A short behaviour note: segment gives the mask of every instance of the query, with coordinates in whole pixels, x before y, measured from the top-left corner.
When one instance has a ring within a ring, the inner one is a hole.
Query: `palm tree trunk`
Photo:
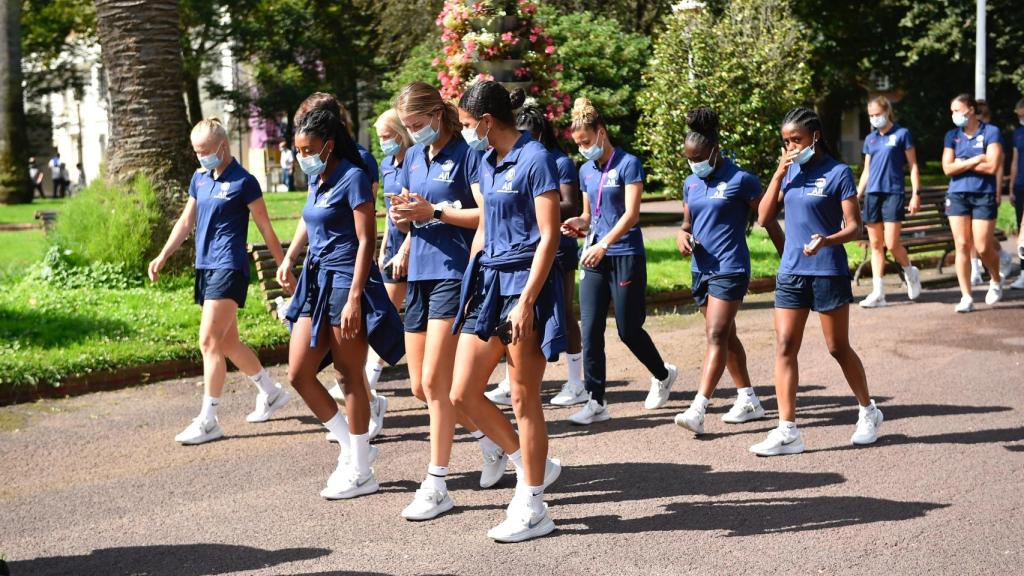
[[[109,82],[111,132],[106,174],[115,181],[126,182],[143,173],[155,182],[166,216],[171,220],[177,215],[187,195],[187,185],[196,166],[196,161],[189,144],[189,125],[182,91],[183,75],[178,0],[96,0],[97,31],[102,50],[102,58]]]
[[[30,203],[33,196],[28,171],[28,147],[22,88],[20,15],[21,1],[5,1],[0,4],[0,204]]]

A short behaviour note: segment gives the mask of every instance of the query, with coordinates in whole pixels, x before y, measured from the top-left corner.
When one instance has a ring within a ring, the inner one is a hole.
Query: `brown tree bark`
[[[0,1],[0,204],[29,203],[33,197],[28,170],[28,146],[22,88],[20,15],[22,2],[15,0]]]

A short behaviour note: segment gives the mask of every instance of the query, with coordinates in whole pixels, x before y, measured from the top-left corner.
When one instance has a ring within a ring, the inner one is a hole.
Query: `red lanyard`
[[[615,151],[614,147],[612,153],[603,170],[601,179],[599,181],[599,186],[597,198],[597,204],[593,211],[596,220],[600,218],[602,199],[603,201],[603,189],[606,177],[609,169],[615,156]]]

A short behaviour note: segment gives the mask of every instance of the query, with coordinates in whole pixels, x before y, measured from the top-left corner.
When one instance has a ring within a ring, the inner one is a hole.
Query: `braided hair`
[[[332,95],[321,92],[317,92],[308,97],[299,107],[294,117],[295,133],[302,133],[317,137],[326,142],[331,139],[335,140],[335,145],[330,154],[337,159],[345,159],[364,171],[368,169],[345,125],[340,102]]]
[[[685,121],[689,130],[686,135],[685,143],[710,149],[719,144],[719,119],[717,114],[709,108],[701,106],[690,110],[686,115]]]
[[[510,93],[502,84],[492,80],[478,82],[469,87],[459,100],[459,107],[478,120],[485,114],[490,114],[498,121],[512,128],[516,125],[514,111],[523,105],[526,97],[524,92],[521,88],[517,88]]]
[[[819,132],[819,137],[815,145],[820,146],[828,155],[835,156],[825,141],[823,126],[820,118],[816,112],[806,107],[796,107],[789,111],[783,119],[781,126],[791,125],[790,124],[804,128],[812,135],[812,141],[814,132]]]
[[[528,105],[521,108],[516,118],[516,129],[529,132],[532,135],[538,135],[537,139],[544,147],[550,151],[556,151],[565,153],[555,134],[554,129],[551,123],[545,116],[543,112],[539,107],[532,105]]]

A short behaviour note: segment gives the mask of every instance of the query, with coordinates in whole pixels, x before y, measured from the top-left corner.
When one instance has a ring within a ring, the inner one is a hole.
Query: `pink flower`
[[[440,65],[441,61],[440,59],[435,57],[432,61],[431,64],[432,67],[437,67]]]
[[[502,41],[507,43],[512,42],[513,38],[513,34],[510,32],[504,32],[501,36]]]
[[[539,94],[540,92],[540,87],[537,85],[532,85],[530,88],[530,92],[533,94]]]
[[[529,36],[529,40],[531,43],[535,43],[536,42],[538,37],[537,36],[536,34],[532,34]]]
[[[545,53],[549,55],[551,55],[555,53],[555,49],[553,45],[548,45],[545,49]]]
[[[555,65],[555,70],[559,72],[565,71],[564,70],[564,65],[560,63]]]
[[[529,72],[525,67],[519,67],[515,69],[514,74],[517,78],[522,78],[527,76]]]

